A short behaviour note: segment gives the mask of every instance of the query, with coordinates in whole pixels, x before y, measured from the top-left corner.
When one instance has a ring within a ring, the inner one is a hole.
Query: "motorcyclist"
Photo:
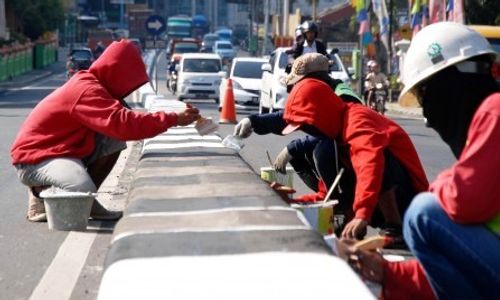
[[[366,101],[366,106],[373,108],[374,104],[374,97],[376,89],[382,89],[387,91],[387,89],[389,86],[389,82],[386,75],[380,71],[379,64],[374,60],[370,60],[367,64],[368,69],[368,73],[365,79],[364,85],[367,92]]]
[[[326,50],[326,46],[321,42],[317,40],[318,32],[318,28],[317,24],[311,21],[306,21],[297,27],[295,31],[295,42],[292,48],[285,52],[291,56],[288,64],[285,70],[286,74],[290,73],[291,67],[295,59],[299,58],[302,54],[311,53],[319,53],[324,55],[330,58]]]
[[[177,72],[176,67],[180,62],[181,56],[177,55],[174,55],[171,59],[168,66],[167,82],[167,86],[174,94],[176,91],[176,82],[178,71]]]

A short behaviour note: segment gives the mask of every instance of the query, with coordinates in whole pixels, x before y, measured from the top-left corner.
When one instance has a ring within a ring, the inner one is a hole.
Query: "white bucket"
[[[75,192],[63,191],[65,190],[51,188],[40,193],[40,197],[44,200],[48,223],[48,227],[50,230],[73,231],[85,231],[88,224],[88,220],[94,199],[96,195],[91,193]]]
[[[292,204],[291,207],[298,209],[302,212],[309,223],[316,231],[323,235],[333,234],[335,229],[334,214],[334,206],[338,204],[338,200],[330,200],[330,201],[304,205],[302,204]]]

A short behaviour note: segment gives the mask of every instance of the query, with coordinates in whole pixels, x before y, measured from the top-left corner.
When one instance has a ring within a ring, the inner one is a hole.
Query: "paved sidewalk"
[[[386,103],[386,106],[387,112],[399,114],[402,114],[416,117],[423,118],[422,112],[422,108],[420,107],[404,107],[399,105],[399,103],[395,102],[389,102],[391,103]]]

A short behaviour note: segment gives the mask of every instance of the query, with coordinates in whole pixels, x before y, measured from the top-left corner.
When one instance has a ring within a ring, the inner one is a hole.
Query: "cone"
[[[219,122],[219,124],[236,124],[237,122],[236,118],[235,103],[232,83],[232,79],[228,78],[227,81],[226,90],[224,95],[223,104],[221,111]]]

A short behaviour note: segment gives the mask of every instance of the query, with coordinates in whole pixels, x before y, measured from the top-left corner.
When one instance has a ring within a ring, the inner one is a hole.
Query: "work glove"
[[[285,147],[278,155],[275,160],[273,165],[275,170],[283,174],[286,174],[286,167],[288,163],[292,158],[292,157],[288,151],[287,147]]]
[[[244,138],[246,138],[250,136],[253,131],[251,122],[249,118],[244,118],[235,126],[233,135],[237,137]]]

